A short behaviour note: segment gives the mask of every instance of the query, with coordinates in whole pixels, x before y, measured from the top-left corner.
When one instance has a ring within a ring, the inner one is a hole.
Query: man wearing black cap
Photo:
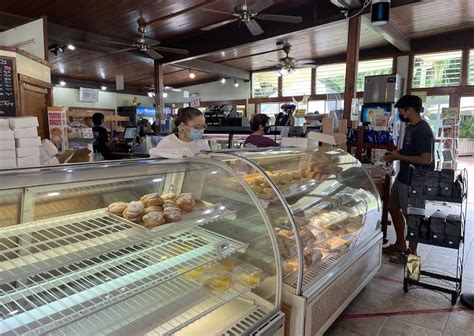
[[[402,149],[387,153],[385,157],[385,161],[390,163],[397,160],[400,160],[400,170],[391,191],[388,207],[394,226],[396,237],[396,243],[383,249],[384,253],[390,253],[394,255],[389,259],[394,262],[403,262],[404,254],[406,250],[405,227],[405,217],[408,205],[408,186],[410,179],[409,167],[412,165],[417,169],[434,170],[435,165],[434,152],[434,137],[430,126],[426,121],[421,118],[420,114],[422,110],[422,101],[420,97],[412,95],[405,95],[396,103],[395,107],[398,108],[401,121],[409,123],[406,128]],[[416,254],[416,243],[410,243],[410,253]]]

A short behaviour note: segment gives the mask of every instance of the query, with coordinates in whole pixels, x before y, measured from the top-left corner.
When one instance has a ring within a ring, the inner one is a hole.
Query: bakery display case
[[[354,157],[339,149],[316,149],[273,148],[265,149],[226,151],[209,153],[210,158],[224,162],[241,176],[254,193],[267,212],[277,237],[281,258],[284,283],[283,304],[290,335],[318,335],[324,332],[377,271],[381,260],[381,233],[380,229],[381,203],[376,187],[360,163]],[[252,206],[253,200],[248,199],[243,189],[230,181],[218,185],[212,181],[210,188],[215,195],[224,195]]]
[[[125,335],[271,335],[282,334],[284,319],[280,309],[282,293],[282,270],[277,237],[273,228],[271,216],[249,184],[231,167],[220,160],[200,158],[189,161],[157,160],[134,160],[118,162],[84,164],[0,172],[0,335],[36,334],[65,335],[106,334]],[[230,184],[235,189],[233,194],[213,193],[217,182]]]

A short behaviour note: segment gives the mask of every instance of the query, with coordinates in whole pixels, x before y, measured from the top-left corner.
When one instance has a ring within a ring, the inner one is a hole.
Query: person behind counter
[[[193,157],[201,151],[211,150],[208,143],[202,139],[204,131],[206,128],[205,119],[201,111],[192,107],[187,107],[179,110],[178,115],[174,120],[175,127],[172,134],[165,137],[158,143],[156,147],[151,149],[149,153],[151,157],[174,158]]]
[[[109,148],[113,141],[114,140],[109,140],[108,132],[107,132],[106,128],[102,126],[105,119],[104,115],[101,113],[94,113],[92,117],[92,121],[94,125],[92,128],[94,139],[93,148],[95,153],[100,153],[103,157],[106,160],[111,158],[110,150]]]
[[[247,137],[244,143],[244,147],[248,148],[261,147],[271,147],[280,146],[275,141],[270,138],[265,136],[270,133],[270,118],[265,114],[255,114],[251,120],[250,125],[253,132],[250,136]]]

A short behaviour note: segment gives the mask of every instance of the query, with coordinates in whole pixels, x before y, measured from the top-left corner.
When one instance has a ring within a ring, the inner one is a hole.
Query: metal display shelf
[[[75,322],[52,333],[54,335],[72,335],[97,334],[128,335],[145,333],[149,335],[171,335],[229,302],[251,291],[253,287],[244,286],[240,283],[234,283],[226,292],[218,292],[202,286],[199,282],[180,278],[176,278],[154,288],[142,292],[135,296],[121,302],[121,304],[112,306]]]
[[[46,333],[78,320],[158,286],[195,268],[220,259],[247,247],[247,245],[193,225],[194,222],[205,223],[230,213],[218,205],[209,212],[203,221],[191,220],[176,224],[178,231],[174,234],[168,231],[168,237],[162,234],[167,230],[148,230],[117,216],[109,215],[104,209],[17,226],[6,227],[0,231],[0,239],[11,243],[15,246],[0,245],[0,304],[0,334]]]

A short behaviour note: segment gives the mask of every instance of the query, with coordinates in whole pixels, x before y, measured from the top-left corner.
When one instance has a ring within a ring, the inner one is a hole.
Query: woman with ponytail
[[[201,111],[193,107],[179,108],[178,115],[174,121],[174,125],[173,134],[168,135],[159,142],[156,147],[151,149],[149,153],[151,157],[176,158],[193,157],[201,151],[211,150],[208,143],[202,139],[204,131],[206,128],[205,119]]]

